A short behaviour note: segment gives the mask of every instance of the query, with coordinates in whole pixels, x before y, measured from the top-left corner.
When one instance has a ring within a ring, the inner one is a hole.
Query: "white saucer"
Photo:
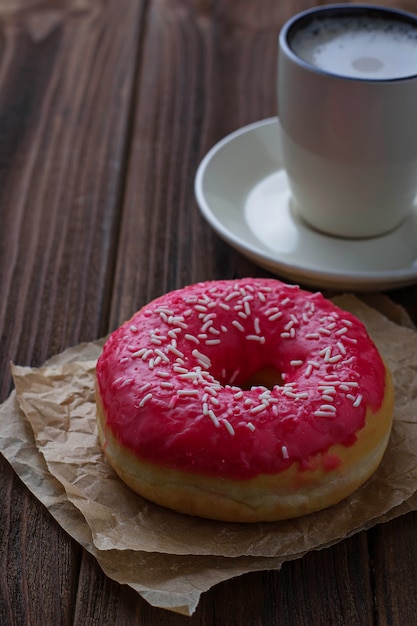
[[[394,231],[386,235],[372,239],[352,240],[331,237],[315,231],[293,214],[287,179],[280,154],[278,118],[269,118],[242,128],[226,137],[211,149],[199,165],[195,181],[195,194],[202,214],[217,233],[231,245],[260,266],[285,278],[311,287],[368,291],[385,290],[410,284],[417,281],[417,205],[413,214]]]

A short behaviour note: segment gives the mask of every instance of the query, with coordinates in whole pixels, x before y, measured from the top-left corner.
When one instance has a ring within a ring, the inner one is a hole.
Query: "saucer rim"
[[[226,146],[242,135],[248,134],[267,126],[274,126],[279,124],[279,116],[273,116],[250,123],[235,130],[225,136],[210,148],[201,161],[197,169],[194,181],[194,191],[196,200],[201,213],[206,220],[220,237],[255,263],[271,271],[289,277],[298,274],[298,280],[305,283],[337,287],[339,285],[351,284],[356,289],[366,287],[373,290],[392,289],[411,284],[417,281],[417,268],[410,268],[375,271],[353,271],[311,269],[303,263],[291,263],[271,255],[255,247],[245,239],[237,236],[235,232],[226,227],[213,211],[203,191],[203,183],[209,166],[217,154]],[[345,245],[349,245],[349,238],[340,238]],[[321,233],[323,237],[334,239],[340,239]],[[395,231],[380,236],[389,238]],[[351,241],[357,245],[359,240],[355,239]],[[267,175],[275,172],[266,172]]]

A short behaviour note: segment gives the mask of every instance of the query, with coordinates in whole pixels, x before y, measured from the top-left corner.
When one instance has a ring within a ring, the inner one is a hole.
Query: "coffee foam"
[[[358,16],[344,16],[315,18],[291,34],[289,42],[293,52],[306,62],[324,71],[341,76],[371,80],[389,80],[417,76],[417,28],[411,22],[374,17],[356,15]]]

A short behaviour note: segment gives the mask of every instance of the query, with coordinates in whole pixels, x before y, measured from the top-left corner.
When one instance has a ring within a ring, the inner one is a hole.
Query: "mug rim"
[[[411,81],[417,79],[417,68],[414,74],[398,77],[386,78],[374,78],[339,74],[320,68],[305,60],[295,53],[291,46],[289,40],[293,30],[298,30],[310,22],[317,16],[359,16],[368,15],[372,17],[386,17],[402,22],[410,23],[415,27],[417,33],[417,14],[402,10],[383,6],[368,4],[359,4],[342,3],[317,6],[298,13],[289,19],[283,26],[279,34],[279,47],[292,61],[309,71],[340,80],[352,81],[371,84],[392,83]]]

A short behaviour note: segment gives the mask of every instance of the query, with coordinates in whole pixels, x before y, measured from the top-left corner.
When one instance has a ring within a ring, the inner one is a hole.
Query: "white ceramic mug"
[[[415,207],[417,192],[417,15],[372,5],[337,4],[318,7],[299,14],[288,21],[281,30],[279,39],[278,90],[278,107],[284,163],[287,172],[295,210],[312,226],[331,235],[354,238],[378,236],[397,227]]]

